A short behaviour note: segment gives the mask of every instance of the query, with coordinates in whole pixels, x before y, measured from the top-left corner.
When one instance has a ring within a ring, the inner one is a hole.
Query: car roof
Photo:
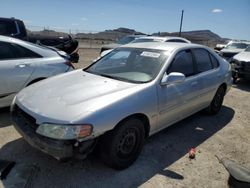
[[[168,43],[152,42],[142,43],[144,42],[140,43],[130,43],[122,46],[120,47],[127,48],[138,48],[151,49],[162,50],[171,52],[178,48],[189,48],[200,47],[204,48],[205,46],[200,45],[191,43],[182,43],[174,42]]]
[[[138,39],[152,39],[165,41],[169,39],[182,39],[180,40],[189,41],[187,39],[182,37],[168,36],[163,36],[165,37],[159,36],[143,36]]]
[[[29,48],[28,49],[40,54],[41,55],[44,57],[51,57],[58,56],[57,52],[54,51],[46,47],[37,45],[36,44],[25,41],[11,37],[0,35],[0,42],[14,43],[22,46],[23,47]]]
[[[17,19],[13,17],[9,18],[0,17],[0,20],[9,21],[22,21],[19,19]]]
[[[0,41],[5,42],[24,42],[22,40],[7,36],[0,35]]]
[[[241,43],[250,44],[250,41],[242,40],[231,40],[233,41],[229,41],[227,45],[234,43]]]

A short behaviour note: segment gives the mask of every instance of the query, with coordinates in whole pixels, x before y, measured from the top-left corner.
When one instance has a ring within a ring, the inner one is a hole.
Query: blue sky
[[[1,0],[0,5],[0,17],[14,17],[24,20],[26,24],[32,28],[32,26],[39,26],[66,30],[73,29],[71,30],[99,31],[121,27],[131,28],[149,34],[154,32],[163,31],[171,32],[178,31],[181,13],[181,10],[184,9],[184,16],[183,29],[184,31],[208,29],[218,34],[222,37],[237,39],[245,39],[250,40],[250,0],[156,0],[158,1],[148,0],[89,0],[44,0],[40,1],[36,0]]]

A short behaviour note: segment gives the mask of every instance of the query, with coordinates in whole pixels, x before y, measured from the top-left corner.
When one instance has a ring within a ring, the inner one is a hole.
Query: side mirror
[[[185,78],[186,78],[184,74],[182,73],[177,72],[173,72],[168,75],[165,74],[162,79],[161,81],[161,85],[167,85],[171,84],[180,83],[184,82]]]

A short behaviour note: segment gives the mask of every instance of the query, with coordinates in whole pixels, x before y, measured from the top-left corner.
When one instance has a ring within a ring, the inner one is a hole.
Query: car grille
[[[23,121],[24,121],[26,125],[31,127],[34,131],[35,130],[39,127],[38,126],[36,123],[36,119],[31,116],[25,112],[20,108],[16,105],[15,105],[13,113],[14,114]]]

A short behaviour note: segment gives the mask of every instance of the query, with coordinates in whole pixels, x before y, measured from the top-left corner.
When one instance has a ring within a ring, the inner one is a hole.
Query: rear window
[[[219,67],[219,63],[217,59],[211,54],[210,55],[211,60],[213,67],[214,68],[215,68]]]
[[[10,20],[0,20],[0,35],[7,35],[16,34],[17,32],[17,30],[15,22]]]
[[[42,56],[28,49],[16,44],[4,42],[0,42],[0,60],[11,60],[15,59],[32,58],[41,58]]]
[[[179,39],[172,39],[165,41],[167,42],[171,42],[184,43],[188,43],[186,41]]]

